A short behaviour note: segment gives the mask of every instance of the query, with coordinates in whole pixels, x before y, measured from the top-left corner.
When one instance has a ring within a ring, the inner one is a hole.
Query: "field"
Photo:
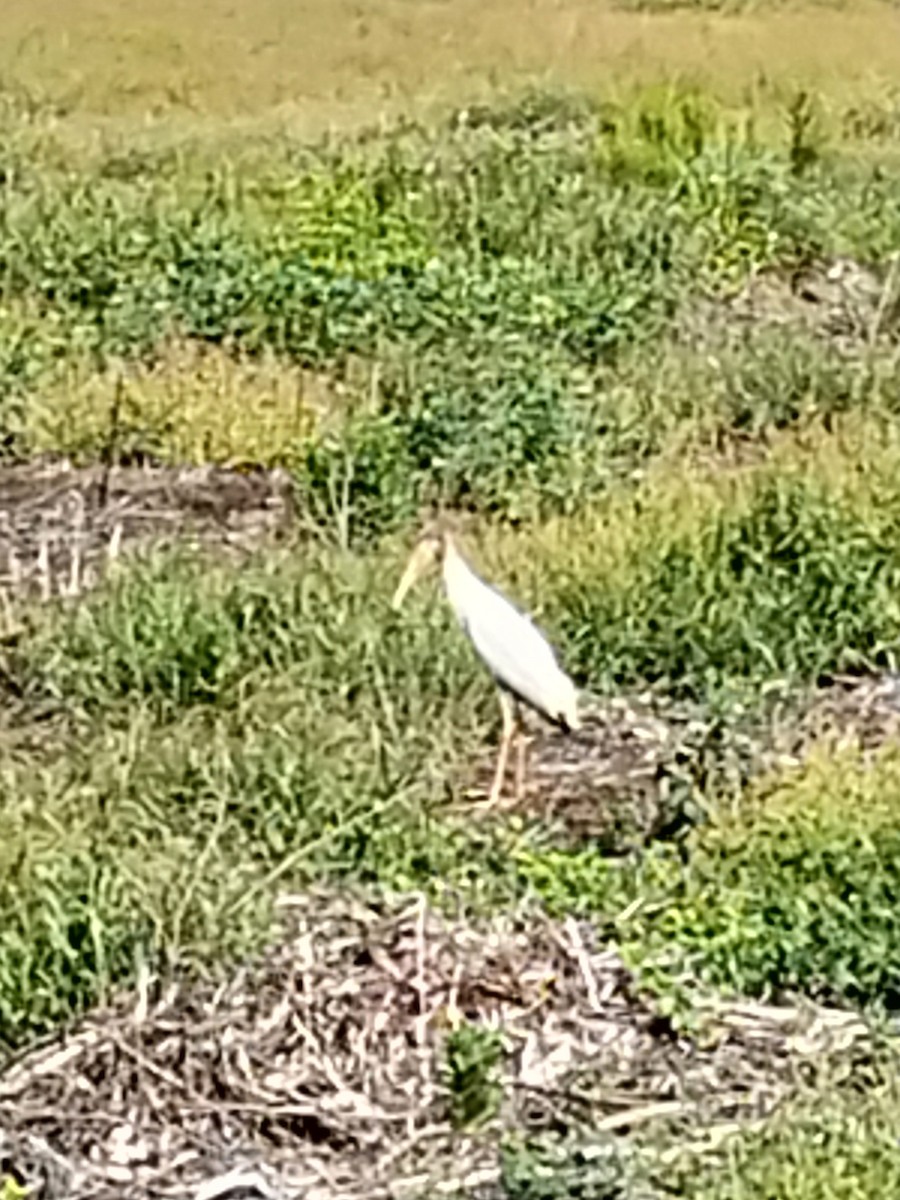
[[[166,1],[147,16],[115,0],[9,0],[0,37],[0,817],[0,1200],[179,1196],[519,1200],[847,1200],[891,1194],[900,1181],[896,1022],[900,998],[900,173],[900,15],[894,5],[543,0],[263,0],[251,7]],[[501,721],[494,688],[431,580],[397,614],[389,604],[424,514],[452,511],[474,564],[538,619],[581,688],[585,728],[571,738],[533,719],[525,791],[485,810]]]

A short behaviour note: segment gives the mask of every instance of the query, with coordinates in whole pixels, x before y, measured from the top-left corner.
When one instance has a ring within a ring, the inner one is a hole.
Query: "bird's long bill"
[[[396,610],[400,608],[406,595],[414,585],[428,570],[434,561],[434,553],[426,544],[420,544],[414,550],[409,560],[392,600],[392,607]]]

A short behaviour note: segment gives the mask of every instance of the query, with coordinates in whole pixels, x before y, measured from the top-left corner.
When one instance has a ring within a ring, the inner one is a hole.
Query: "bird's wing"
[[[558,665],[553,649],[540,630],[506,598],[479,579],[477,602],[468,604],[462,617],[464,626],[478,653],[497,680],[527,703],[553,720],[568,711],[572,683]]]

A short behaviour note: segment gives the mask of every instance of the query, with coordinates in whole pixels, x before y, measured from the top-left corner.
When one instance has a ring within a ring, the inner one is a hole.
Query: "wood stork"
[[[440,565],[446,594],[458,620],[498,685],[503,721],[503,730],[494,779],[487,803],[489,808],[498,802],[503,785],[511,744],[517,732],[520,736],[516,781],[517,796],[521,796],[524,781],[525,751],[519,706],[522,702],[567,732],[581,729],[575,684],[559,665],[551,645],[527,615],[480,577],[464,558],[446,521],[433,521],[421,532],[393,598],[393,608],[398,610],[411,587],[434,566]]]

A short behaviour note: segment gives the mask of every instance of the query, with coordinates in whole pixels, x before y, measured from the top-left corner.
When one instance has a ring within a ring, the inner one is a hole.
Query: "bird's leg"
[[[519,719],[517,723],[518,736],[517,751],[516,782],[516,801],[521,802],[524,793],[526,766],[527,751],[530,739],[526,736],[519,713]]]
[[[516,712],[513,700],[502,690],[499,694],[503,720],[503,729],[494,780],[487,803],[487,807],[493,807],[500,799],[507,764],[509,749],[517,727]]]

